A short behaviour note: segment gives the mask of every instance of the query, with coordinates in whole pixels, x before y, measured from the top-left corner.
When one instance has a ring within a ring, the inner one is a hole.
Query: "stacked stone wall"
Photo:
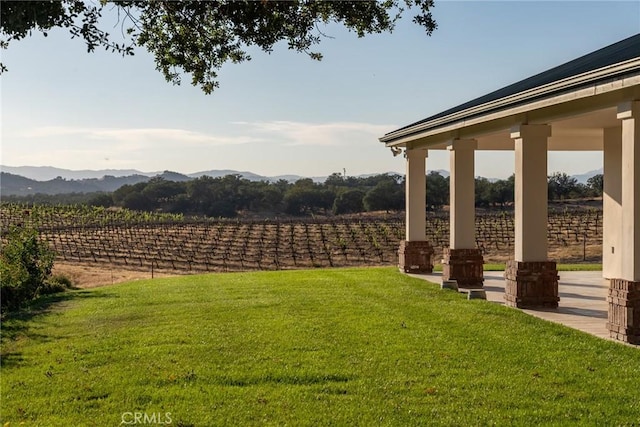
[[[459,288],[482,288],[484,280],[483,277],[483,259],[482,252],[478,249],[457,249],[443,248],[443,280],[456,280]]]
[[[505,272],[505,300],[507,305],[520,308],[543,307],[549,307],[554,308],[558,306],[559,297],[558,294],[558,283],[559,277],[555,261],[532,262],[521,262],[511,260],[507,262]]]
[[[431,244],[425,241],[401,241],[398,252],[399,266],[400,269],[407,273],[431,273],[433,270],[433,260],[434,250]]]
[[[612,338],[634,344],[640,344],[640,282],[636,281],[630,281],[619,279],[610,279],[610,283],[607,300],[609,305],[607,327]]]

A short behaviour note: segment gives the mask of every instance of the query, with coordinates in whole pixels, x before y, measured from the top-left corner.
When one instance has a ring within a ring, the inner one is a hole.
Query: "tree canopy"
[[[405,207],[405,178],[396,174],[382,174],[367,176],[346,176],[336,173],[328,177],[324,183],[318,183],[306,177],[293,183],[283,180],[275,182],[265,181],[251,181],[238,175],[229,175],[216,178],[205,176],[190,180],[175,182],[158,176],[144,182],[123,185],[112,193],[31,194],[23,196],[3,195],[3,202],[23,202],[39,204],[70,204],[85,203],[96,206],[110,207],[114,206],[146,211],[176,213],[187,215],[217,217],[232,217],[248,214],[257,214],[262,217],[286,215],[349,214],[371,211],[402,211]],[[485,208],[510,208],[514,201],[515,175],[508,178],[493,181],[480,177],[475,178],[475,206]],[[548,177],[549,200],[590,198],[602,196],[602,174],[589,180],[592,184],[587,186],[561,174],[554,174]],[[445,177],[436,171],[430,171],[426,177],[426,205],[429,210],[437,211],[449,204],[449,177]]]
[[[278,42],[286,42],[289,49],[308,54],[312,59],[321,60],[323,54],[312,49],[320,43],[323,37],[329,37],[322,32],[321,25],[333,23],[341,24],[361,37],[373,33],[392,32],[397,21],[409,9],[414,10],[413,22],[423,27],[429,36],[436,27],[431,11],[434,0],[337,1],[319,1],[303,0],[283,1],[263,0],[259,1],[239,0],[204,1],[124,1],[89,3],[82,0],[63,0],[59,1],[1,1],[0,26],[0,46],[6,49],[11,41],[23,39],[36,31],[44,34],[56,27],[67,29],[73,38],[83,38],[89,52],[99,47],[126,55],[133,55],[136,47],[144,48],[154,56],[156,67],[170,83],[180,84],[183,73],[189,74],[193,85],[210,94],[219,86],[218,71],[226,61],[236,63],[251,60],[246,48],[254,46],[270,53]],[[119,28],[124,40],[115,42],[113,36],[101,28],[100,19],[105,8],[117,11],[117,22],[103,25],[107,28]],[[0,71],[7,71],[2,64]]]

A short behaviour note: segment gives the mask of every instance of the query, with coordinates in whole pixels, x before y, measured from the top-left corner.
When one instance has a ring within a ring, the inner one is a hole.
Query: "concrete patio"
[[[561,271],[559,275],[559,293],[560,299],[559,308],[521,309],[526,313],[543,319],[562,324],[575,329],[583,331],[603,339],[612,340],[606,326],[608,310],[607,297],[608,283],[602,276],[602,271]],[[485,271],[484,276],[484,285],[487,301],[504,305],[504,292],[505,284],[503,272]],[[409,274],[410,276],[420,278],[438,284],[442,284],[442,273],[432,273],[430,274]]]

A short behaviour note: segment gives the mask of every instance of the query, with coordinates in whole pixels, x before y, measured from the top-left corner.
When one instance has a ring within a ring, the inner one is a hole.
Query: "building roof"
[[[537,88],[627,61],[640,57],[640,33],[628,38],[543,72],[490,93],[388,133],[380,139],[386,142],[391,142],[396,138],[391,134],[400,133],[403,137],[412,134],[411,128],[417,128],[415,133],[431,128],[428,123],[437,119],[438,123],[433,128],[443,126],[460,119],[460,113],[473,108]],[[491,110],[471,113],[464,118],[469,118],[513,106],[519,103],[528,102],[535,98],[529,98],[525,100],[519,99],[508,105],[501,105]],[[580,87],[579,83],[571,87],[560,87],[553,93],[547,92],[537,97],[553,95],[569,89],[574,90]],[[604,80],[619,76],[615,73],[602,76],[599,80]],[[457,115],[449,121],[443,119],[451,115]],[[588,84],[594,84],[591,80]]]

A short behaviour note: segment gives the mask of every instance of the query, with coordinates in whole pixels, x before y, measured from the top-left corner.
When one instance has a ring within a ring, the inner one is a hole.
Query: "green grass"
[[[598,263],[585,263],[583,264],[580,263],[576,264],[558,264],[556,268],[560,271],[602,271],[602,264]]]
[[[255,425],[567,425],[631,425],[640,421],[640,401],[637,397],[640,374],[640,350],[604,340],[485,301],[469,301],[456,292],[444,291],[432,284],[400,274],[395,268],[375,268],[220,274],[149,280],[88,290],[78,290],[50,298],[40,312],[35,309],[2,322],[1,424],[36,426],[114,426],[133,419],[129,413],[140,412],[166,422],[167,411],[174,426]]]

